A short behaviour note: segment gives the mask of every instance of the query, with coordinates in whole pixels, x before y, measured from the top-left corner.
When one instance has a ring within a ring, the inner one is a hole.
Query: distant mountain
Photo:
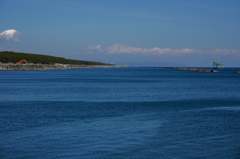
[[[128,53],[135,52],[136,51],[134,47],[130,47],[116,43],[110,46],[111,47],[106,48],[107,52],[112,53]]]
[[[144,61],[140,62],[124,62],[126,63],[122,62],[126,65],[131,66],[141,66],[148,67],[161,66],[176,67],[186,67],[188,66],[176,63],[170,63],[155,61]]]
[[[126,48],[126,46],[118,44],[119,43],[116,43],[107,48],[108,51],[111,52],[121,52],[122,48],[123,50],[125,46]]]
[[[147,55],[149,51],[149,50],[149,49],[145,49],[134,47],[130,47],[116,43],[106,49],[108,53],[122,53],[129,56],[135,53],[139,53],[140,56]],[[157,66],[161,66],[178,67],[186,67],[186,65],[184,65],[177,63],[169,63],[157,61],[148,61],[136,62],[132,62],[120,61],[122,62],[117,62],[118,65],[138,66]],[[151,48],[150,51],[152,51],[152,49]]]

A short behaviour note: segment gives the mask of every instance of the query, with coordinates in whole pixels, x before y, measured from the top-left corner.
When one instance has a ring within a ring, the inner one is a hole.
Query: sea
[[[104,68],[61,70],[35,71],[0,71],[0,159],[83,159],[87,158],[102,159],[208,159],[240,159],[240,74],[233,73],[240,70],[240,68],[228,68],[222,69],[217,72],[198,72],[150,67],[126,67],[124,68]]]

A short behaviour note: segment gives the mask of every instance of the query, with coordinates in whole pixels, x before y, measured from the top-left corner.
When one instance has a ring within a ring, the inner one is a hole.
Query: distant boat
[[[217,61],[213,61],[213,69],[223,69],[224,68],[224,64],[221,62]]]

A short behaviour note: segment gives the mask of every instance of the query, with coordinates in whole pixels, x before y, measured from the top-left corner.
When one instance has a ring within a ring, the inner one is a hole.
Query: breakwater
[[[0,70],[13,71],[31,70],[53,70],[70,69],[76,69],[93,68],[102,68],[119,67],[124,67],[122,66],[117,66],[99,65],[84,65],[66,64],[59,64],[55,65],[43,64],[14,64],[4,63],[0,63]]]
[[[198,72],[218,72],[220,71],[207,69],[203,69],[189,68],[175,67],[157,67],[160,68],[166,68],[171,69],[184,70]]]

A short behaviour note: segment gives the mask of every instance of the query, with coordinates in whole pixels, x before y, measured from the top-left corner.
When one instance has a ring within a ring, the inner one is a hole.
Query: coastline
[[[57,64],[53,65],[45,64],[14,64],[4,63],[0,63],[0,71],[28,71],[35,70],[33,71],[42,70],[54,70],[71,69],[78,69],[95,68],[114,68],[125,67],[123,66],[117,66],[99,65],[84,65],[66,64]]]
[[[218,72],[220,71],[208,69],[202,69],[190,68],[176,67],[164,67],[160,66],[156,68],[164,68],[171,69],[184,70],[198,72]],[[237,72],[233,72],[239,74],[240,74],[240,71],[235,71]]]
[[[202,69],[190,68],[176,67],[157,67],[160,68],[166,68],[171,69],[184,70],[198,72],[218,72],[220,71],[207,69]]]

